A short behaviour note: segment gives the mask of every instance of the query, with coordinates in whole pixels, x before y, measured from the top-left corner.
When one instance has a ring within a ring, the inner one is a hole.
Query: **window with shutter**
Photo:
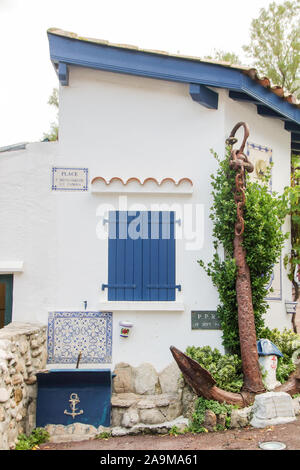
[[[109,213],[108,267],[108,284],[103,284],[102,288],[108,288],[108,300],[117,301],[174,301],[176,297],[175,292],[176,288],[180,290],[180,286],[175,284],[175,213],[166,211],[143,211],[137,212],[115,211]]]

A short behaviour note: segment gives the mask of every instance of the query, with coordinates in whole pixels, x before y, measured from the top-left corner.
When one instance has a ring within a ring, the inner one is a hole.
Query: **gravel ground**
[[[177,436],[161,435],[145,435],[114,437],[107,439],[93,439],[85,441],[62,443],[46,443],[40,446],[40,450],[116,450],[120,451],[133,450],[260,450],[258,446],[259,442],[274,441],[279,441],[285,443],[287,450],[300,450],[300,417],[298,416],[297,420],[291,423],[273,426],[262,429],[257,429],[249,427],[238,430],[227,430],[222,432],[208,433],[204,433],[196,435],[189,433]]]

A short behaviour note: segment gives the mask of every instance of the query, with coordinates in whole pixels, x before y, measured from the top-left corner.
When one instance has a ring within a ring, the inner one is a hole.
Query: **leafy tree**
[[[235,53],[231,52],[226,52],[222,50],[215,50],[213,56],[205,56],[205,59],[221,61],[227,62],[231,64],[241,64],[241,62],[239,58]]]
[[[248,56],[253,59],[253,66],[257,68],[258,72],[270,78],[274,85],[278,85],[296,96],[300,97],[300,0],[293,0],[278,4],[274,2],[269,5],[268,9],[262,8],[257,19],[252,20],[250,31],[251,43],[242,47]]]
[[[48,100],[48,104],[55,107],[57,110],[57,119],[56,121],[51,123],[50,131],[48,133],[44,133],[42,141],[43,140],[54,141],[58,140],[58,121],[57,123],[58,117],[59,102],[58,93],[58,89],[54,88]]]

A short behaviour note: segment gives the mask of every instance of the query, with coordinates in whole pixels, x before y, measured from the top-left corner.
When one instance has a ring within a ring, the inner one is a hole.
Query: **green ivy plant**
[[[291,160],[291,183],[290,187],[285,188],[285,192],[284,194],[288,201],[289,206],[288,208],[288,212],[291,216],[291,242],[292,248],[290,254],[286,256],[284,260],[285,266],[288,270],[288,277],[293,284],[294,290],[294,300],[297,301],[300,296],[300,290],[299,286],[300,278],[300,155],[292,155]]]
[[[216,401],[212,400],[208,400],[203,397],[199,397],[195,403],[195,410],[188,428],[189,431],[193,433],[198,433],[207,432],[207,430],[204,426],[205,416],[206,410],[210,410],[214,412],[216,416],[221,415],[226,415],[225,429],[230,427],[230,416],[235,406],[224,403],[220,403]],[[215,430],[223,430],[224,428],[217,426]]]
[[[250,272],[256,333],[258,338],[264,325],[264,317],[268,308],[266,298],[268,291],[268,286],[274,266],[279,259],[284,242],[288,235],[283,233],[281,228],[288,211],[288,197],[269,191],[270,170],[259,184],[250,182],[248,178],[245,192],[246,200],[244,211],[245,230],[243,244],[246,250],[246,258]],[[219,303],[217,310],[223,333],[223,344],[227,352],[240,356],[240,349],[238,325],[238,310],[236,296],[236,264],[233,255],[234,228],[236,219],[236,206],[234,199],[235,177],[237,173],[229,167],[230,153],[230,148],[227,146],[224,158],[220,159],[216,153],[212,151],[219,165],[215,175],[211,175],[213,203],[210,216],[213,222],[213,232],[215,252],[212,261],[205,265],[203,260],[198,261],[200,265],[211,278],[219,293]],[[224,255],[219,254],[222,247],[224,251]]]
[[[188,427],[182,430],[181,430],[175,425],[173,425],[168,432],[169,435],[175,437],[179,435],[182,435],[189,431]]]
[[[101,433],[97,435],[96,435],[95,439],[102,439],[107,440],[112,437],[112,436],[111,432],[107,431],[105,431]]]
[[[243,383],[242,366],[241,359],[236,355],[232,355],[228,354],[222,355],[218,349],[213,349],[209,346],[199,347],[191,346],[186,348],[186,354],[197,362],[203,367],[208,370],[216,381],[216,385],[224,390],[232,392],[238,392],[241,390]]]
[[[197,362],[208,371],[211,373],[216,382],[216,385],[224,390],[238,393],[242,388],[243,382],[242,363],[238,355],[222,354],[217,348],[213,349],[209,346],[200,347],[190,346],[186,348],[186,354]],[[293,360],[296,351],[300,351],[300,335],[295,333],[291,330],[285,328],[281,333],[278,329],[271,329],[265,327],[261,329],[259,339],[263,338],[268,339],[274,343],[282,353],[283,357],[278,357],[278,364],[276,374],[279,381],[283,383],[288,379],[291,373],[295,371],[296,366]]]

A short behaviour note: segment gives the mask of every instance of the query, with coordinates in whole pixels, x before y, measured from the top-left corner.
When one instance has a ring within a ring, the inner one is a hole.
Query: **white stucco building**
[[[1,219],[0,244],[0,296],[2,303],[2,326],[9,321],[36,321],[49,324],[48,341],[49,367],[74,367],[78,353],[82,350],[82,362],[89,367],[112,367],[119,362],[127,362],[134,366],[147,361],[160,370],[171,362],[170,344],[184,350],[189,345],[208,345],[222,349],[220,329],[203,329],[203,322],[192,329],[192,312],[214,312],[218,304],[218,293],[196,260],[208,261],[213,257],[212,223],[208,216],[212,202],[210,176],[217,168],[210,149],[223,156],[225,139],[238,121],[248,122],[250,134],[247,150],[254,160],[273,161],[272,190],[280,192],[289,185],[291,149],[299,150],[300,119],[300,109],[259,80],[255,71],[216,63],[86,39],[57,30],[48,30],[50,55],[59,77],[59,142],[34,143],[1,151],[0,157],[0,201]],[[265,322],[271,327],[291,328],[291,315],[286,314],[285,301],[293,298],[283,263],[284,254],[291,248],[287,242],[281,261],[274,269],[273,291],[269,299],[270,308]],[[133,323],[129,338],[120,336],[120,321]],[[123,235],[129,228],[139,236],[127,241]],[[157,234],[151,240],[142,234],[148,228]],[[112,236],[110,241],[107,236],[109,226]],[[165,228],[171,236],[163,237]]]

